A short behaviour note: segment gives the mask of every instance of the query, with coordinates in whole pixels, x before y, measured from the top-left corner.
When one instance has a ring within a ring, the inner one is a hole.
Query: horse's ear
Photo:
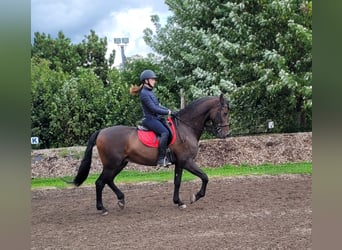
[[[223,106],[225,102],[225,101],[223,93],[221,93],[220,96],[220,102]]]

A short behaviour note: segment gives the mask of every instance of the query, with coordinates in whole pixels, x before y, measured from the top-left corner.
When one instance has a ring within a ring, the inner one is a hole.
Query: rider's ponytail
[[[140,86],[135,85],[130,87],[129,91],[131,95],[135,95],[139,93],[141,90],[143,86],[143,84],[139,85]]]

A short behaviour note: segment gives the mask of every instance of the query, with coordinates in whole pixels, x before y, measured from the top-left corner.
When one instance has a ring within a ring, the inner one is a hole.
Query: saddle
[[[139,140],[145,145],[149,147],[157,148],[159,144],[159,137],[152,131],[141,125],[138,125],[137,130]],[[176,140],[176,131],[173,120],[169,116],[164,124],[169,129],[170,133],[170,135],[168,141],[168,145],[173,145]]]

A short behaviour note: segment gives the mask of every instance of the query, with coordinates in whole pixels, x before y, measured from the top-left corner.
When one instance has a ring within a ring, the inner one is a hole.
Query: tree
[[[89,69],[79,68],[78,77],[71,77],[65,81],[55,94],[51,104],[54,108],[50,115],[51,123],[54,124],[54,132],[57,136],[57,140],[54,142],[54,146],[57,147],[79,145],[85,145],[87,142],[91,133],[104,127],[106,123],[106,104],[103,100],[105,93],[105,88],[101,80],[95,75],[93,71]]]
[[[38,136],[40,139],[40,147],[44,148],[48,148],[54,145],[58,138],[59,133],[55,133],[56,129],[59,125],[54,123],[53,118],[54,116],[58,116],[54,102],[56,98],[56,95],[61,87],[63,82],[71,77],[60,70],[51,70],[51,61],[34,57],[31,60],[31,132],[32,136]],[[62,127],[59,127],[58,132],[62,133]]]
[[[115,51],[113,50],[110,54],[108,59],[106,58],[107,48],[107,37],[100,38],[96,35],[95,31],[91,30],[89,35],[85,36],[85,37],[80,44],[72,44],[70,39],[66,37],[62,31],[59,31],[56,39],[53,39],[51,36],[44,33],[40,34],[39,32],[35,32],[34,42],[31,51],[31,56],[34,57],[43,58],[49,60],[51,63],[49,67],[53,70],[58,70],[60,69],[65,72],[71,74],[77,74],[79,67],[91,69],[105,85],[109,83],[107,77],[109,68],[113,65],[115,57]]]
[[[56,71],[49,68],[50,62],[45,59],[41,59],[33,58],[31,63],[32,67],[31,72],[32,79],[31,94],[32,98],[31,115],[31,134],[40,138],[40,148],[61,147],[79,145],[85,145],[91,133],[106,126],[108,110],[107,107],[108,103],[104,101],[106,98],[106,89],[101,80],[100,81],[91,69],[78,68],[77,77],[68,74],[62,71]]]
[[[89,35],[85,36],[85,39],[83,39],[81,44],[78,45],[78,53],[80,53],[82,66],[86,68],[91,68],[94,72],[101,80],[105,85],[108,84],[108,70],[112,65],[114,61],[115,57],[115,51],[112,52],[109,57],[109,60],[106,59],[107,45],[107,37],[99,38],[96,34],[94,30],[91,30]]]
[[[311,87],[312,71],[312,58],[311,54],[312,40],[312,1],[284,0],[277,1],[265,0],[239,1],[169,0],[165,0],[174,15],[168,18],[166,25],[162,28],[156,15],[151,18],[157,28],[155,34],[149,29],[144,30],[144,38],[147,44],[163,57],[163,66],[175,75],[176,80],[187,92],[187,98],[191,99],[206,95],[211,95],[223,92],[229,96],[234,107],[232,119],[235,127],[249,127],[256,126],[255,122],[265,123],[268,118],[274,120],[279,131],[286,131],[311,130],[312,91]]]
[[[71,40],[64,35],[62,31],[59,31],[56,39],[52,39],[50,35],[46,35],[45,33],[40,34],[39,32],[34,32],[34,42],[32,46],[31,53],[31,57],[46,59],[51,62],[49,66],[51,70],[61,70],[70,73],[75,71],[80,64],[80,56],[77,52],[77,47],[71,43]]]

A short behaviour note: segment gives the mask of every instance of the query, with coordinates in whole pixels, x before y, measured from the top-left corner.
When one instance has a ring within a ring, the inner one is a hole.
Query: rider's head
[[[153,80],[157,79],[157,77],[155,73],[151,70],[147,69],[148,70],[144,70],[141,74],[140,77],[140,81],[141,83],[145,83],[149,85],[150,85],[150,79],[155,79]]]
[[[148,70],[144,70],[140,75],[140,86],[131,86],[129,91],[131,95],[135,95],[139,93],[145,84],[149,87],[147,88],[153,89],[157,78],[156,74],[151,70],[147,69]]]

